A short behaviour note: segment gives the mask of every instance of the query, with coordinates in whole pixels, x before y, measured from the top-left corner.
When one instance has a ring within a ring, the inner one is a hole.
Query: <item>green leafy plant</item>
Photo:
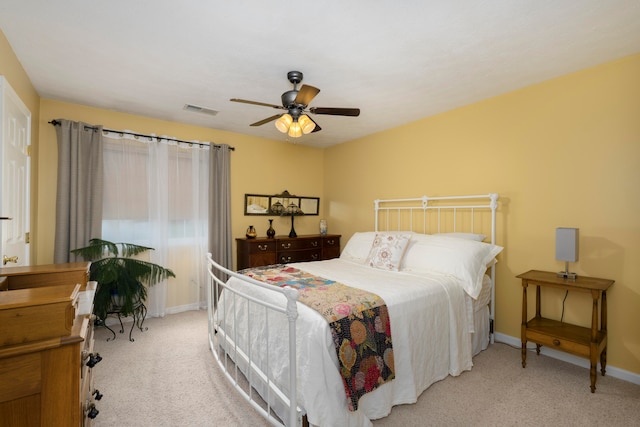
[[[116,308],[121,315],[127,316],[132,315],[138,303],[145,300],[147,295],[147,286],[152,286],[170,277],[175,277],[173,271],[154,263],[132,258],[153,248],[127,243],[115,243],[100,239],[91,239],[89,246],[72,250],[71,252],[91,262],[90,271],[90,280],[97,281],[98,285],[94,299],[94,314],[103,321],[109,312]]]

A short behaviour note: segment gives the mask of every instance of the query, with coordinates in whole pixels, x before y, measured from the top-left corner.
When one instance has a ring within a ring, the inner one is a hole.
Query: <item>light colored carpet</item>
[[[501,344],[495,344],[474,358],[474,369],[457,377],[450,377],[433,385],[422,394],[416,404],[396,406],[388,417],[373,422],[375,427],[402,426],[640,426],[640,386],[607,376],[598,375],[596,394],[589,393],[589,370],[530,352],[526,370],[521,367],[520,350]],[[134,427],[155,426],[264,426],[268,424],[241,398],[218,370],[208,346],[206,311],[192,311],[147,320],[148,331],[133,330],[134,342],[129,342],[127,323],[125,335],[117,333],[116,341],[105,341],[112,334],[104,328],[97,328],[95,348],[104,358],[94,370],[94,384],[105,396],[96,404],[100,412],[94,423],[95,427],[117,426]]]

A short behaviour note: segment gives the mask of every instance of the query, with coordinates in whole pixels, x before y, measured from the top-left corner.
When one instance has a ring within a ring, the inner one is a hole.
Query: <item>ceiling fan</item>
[[[259,126],[277,119],[275,126],[281,132],[286,133],[290,136],[295,138],[308,133],[321,131],[321,127],[307,115],[307,113],[318,114],[348,116],[357,117],[360,113],[360,108],[340,108],[308,107],[309,104],[320,91],[320,89],[307,85],[302,85],[298,91],[297,85],[303,80],[303,73],[298,71],[291,71],[286,74],[288,79],[293,85],[293,89],[286,92],[281,95],[281,99],[282,105],[278,105],[241,99],[233,98],[229,101],[269,107],[286,111],[286,113],[277,114],[259,121],[251,124],[250,126]]]

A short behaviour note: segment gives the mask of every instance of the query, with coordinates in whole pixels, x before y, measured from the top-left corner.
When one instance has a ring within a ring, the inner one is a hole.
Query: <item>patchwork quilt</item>
[[[287,286],[297,289],[299,293],[299,301],[320,313],[329,324],[340,366],[340,371],[350,411],[357,411],[359,399],[366,393],[395,378],[395,369],[390,322],[387,307],[383,299],[376,294],[347,286],[341,283],[314,275],[287,265],[272,265],[244,270],[240,272],[259,281],[281,287]]]

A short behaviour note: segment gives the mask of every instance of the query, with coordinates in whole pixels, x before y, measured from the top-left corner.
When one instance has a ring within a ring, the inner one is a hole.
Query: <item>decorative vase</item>
[[[320,234],[323,236],[327,234],[327,224],[326,220],[322,219],[321,218],[319,227],[320,229]]]
[[[267,237],[270,238],[274,238],[276,233],[275,229],[272,226],[273,219],[269,219],[269,227],[266,233]]]
[[[246,233],[246,237],[250,239],[252,238],[256,238],[257,234],[257,233],[255,229],[252,225],[250,225],[247,230]]]

